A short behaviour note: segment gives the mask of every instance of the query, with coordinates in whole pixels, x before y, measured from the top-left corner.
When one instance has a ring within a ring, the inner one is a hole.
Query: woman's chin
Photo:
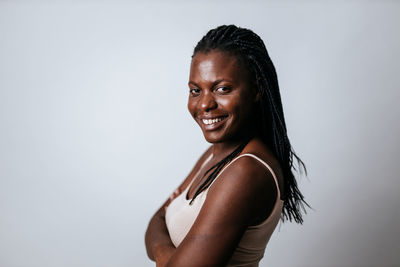
[[[205,140],[210,143],[218,143],[223,142],[223,138],[220,137],[220,136],[209,134],[211,133],[203,133]]]
[[[203,135],[206,141],[213,144],[217,143],[221,143],[226,142],[230,140],[229,136],[220,132],[212,132],[214,133],[207,132],[203,132]]]

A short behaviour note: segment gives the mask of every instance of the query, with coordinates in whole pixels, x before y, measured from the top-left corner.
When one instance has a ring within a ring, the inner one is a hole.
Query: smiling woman
[[[146,246],[149,257],[159,266],[257,266],[264,254],[265,248],[280,218],[299,223],[303,221],[301,212],[305,203],[303,195],[299,191],[292,170],[294,157],[298,160],[300,166],[304,168],[304,163],[293,153],[287,134],[276,73],[263,42],[258,35],[249,30],[230,25],[225,25],[209,31],[199,42],[195,48],[190,68],[188,110],[200,127],[205,138],[211,145],[200,158],[188,176],[151,219],[146,234]]]
[[[252,115],[257,114],[255,109],[256,97],[256,90],[251,85],[249,72],[244,67],[240,65],[237,58],[221,51],[215,50],[207,53],[199,52],[193,57],[191,67],[189,84],[190,90],[188,105],[188,109],[195,120],[200,126],[207,141],[211,143],[218,143],[235,139],[240,139],[249,135],[255,125]]]

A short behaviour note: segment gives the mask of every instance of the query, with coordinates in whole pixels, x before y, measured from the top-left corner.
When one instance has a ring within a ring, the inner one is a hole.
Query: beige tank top
[[[227,266],[232,267],[257,267],[264,254],[266,246],[280,218],[283,206],[283,202],[280,198],[280,192],[277,179],[275,174],[270,166],[258,157],[252,154],[247,153],[239,156],[234,159],[220,171],[219,175],[231,164],[238,159],[245,156],[251,157],[262,163],[271,173],[275,181],[277,189],[277,198],[272,213],[266,220],[259,224],[254,226],[249,226],[246,230],[231,258]],[[173,243],[177,248],[187,234],[194,223],[207,196],[208,188],[198,195],[190,206],[190,200],[186,199],[188,191],[194,179],[193,179],[184,191],[171,202],[167,208],[166,213],[166,225]],[[212,157],[211,156],[204,162],[202,167]],[[214,181],[218,178],[218,174]]]

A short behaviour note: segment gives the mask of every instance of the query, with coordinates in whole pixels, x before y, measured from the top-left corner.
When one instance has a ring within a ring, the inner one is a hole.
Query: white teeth
[[[213,124],[217,122],[222,121],[223,118],[219,117],[221,118],[209,119],[204,119],[202,120],[204,124],[208,125]]]

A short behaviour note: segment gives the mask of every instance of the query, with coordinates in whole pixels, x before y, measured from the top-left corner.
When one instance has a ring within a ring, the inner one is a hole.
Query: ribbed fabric
[[[264,254],[266,246],[280,218],[283,206],[283,202],[280,198],[280,192],[277,179],[275,174],[270,166],[258,157],[250,153],[246,153],[237,157],[224,167],[213,182],[217,179],[222,172],[231,164],[238,159],[245,156],[251,157],[262,163],[271,173],[275,181],[277,189],[277,198],[271,215],[259,225],[251,226],[247,228],[234,253],[227,266],[230,267],[257,267]],[[208,188],[198,195],[191,205],[189,205],[190,200],[186,199],[187,193],[193,181],[193,179],[185,190],[170,203],[166,211],[166,225],[173,243],[177,248],[187,234],[194,223],[207,196]],[[210,158],[208,158],[200,169],[201,169]]]

